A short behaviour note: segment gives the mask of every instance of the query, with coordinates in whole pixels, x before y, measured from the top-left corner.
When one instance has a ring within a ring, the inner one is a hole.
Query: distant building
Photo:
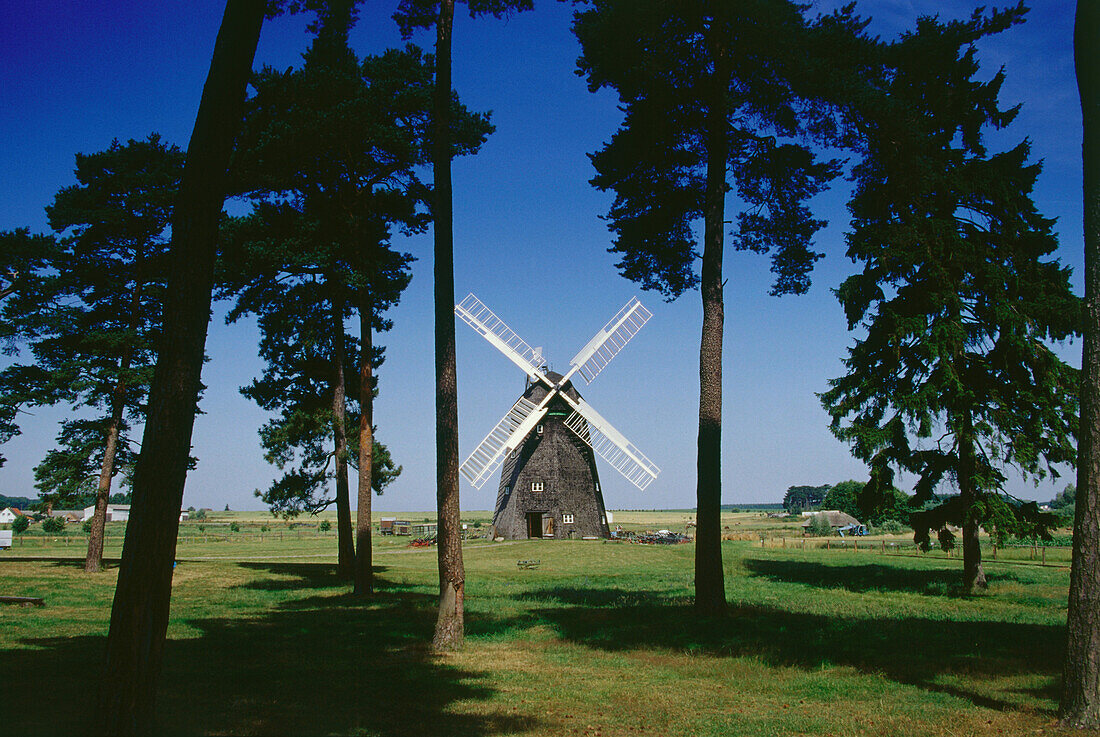
[[[861,522],[849,514],[835,510],[825,510],[814,514],[801,523],[801,527],[807,530],[812,525],[815,518],[822,516],[827,519],[832,530],[836,531],[842,528],[857,527],[863,527]]]
[[[385,535],[411,535],[412,523],[407,520],[401,520],[391,517],[382,517],[380,521],[380,534]]]
[[[78,522],[84,519],[83,513],[79,510],[74,510],[54,509],[49,512],[49,517],[63,519],[66,523],[71,522]]]
[[[106,521],[110,522],[115,521],[127,521],[130,509],[130,505],[107,504],[106,513]],[[94,516],[95,510],[95,505],[84,508],[82,520],[90,520]]]
[[[15,519],[21,516],[25,516],[23,512],[17,508],[8,507],[0,511],[0,523],[10,523],[15,521]]]

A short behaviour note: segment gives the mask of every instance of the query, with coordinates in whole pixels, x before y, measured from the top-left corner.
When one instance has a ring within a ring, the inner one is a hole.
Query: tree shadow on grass
[[[797,560],[747,558],[741,561],[750,574],[784,582],[804,584],[827,589],[841,588],[858,593],[878,591],[889,592],[907,592],[933,596],[946,596],[962,598],[968,596],[962,589],[961,573],[956,570],[932,569],[917,569],[871,563],[833,565]],[[1019,581],[1018,577],[1012,572],[1001,571],[987,572],[987,580],[991,584],[1001,581]]]
[[[271,574],[276,577],[259,577],[237,587],[247,589],[261,591],[300,591],[306,589],[328,589],[349,588],[350,582],[338,574],[337,567],[330,564],[298,563],[240,562],[236,566],[244,569]],[[381,587],[390,588],[392,584],[379,577],[389,569],[385,566],[376,565],[371,568]]]
[[[21,556],[19,557],[8,557],[0,559],[0,563],[7,562],[35,562],[50,563],[57,567],[77,568],[83,569],[85,565],[85,557],[29,556]],[[103,558],[103,565],[104,569],[117,567],[121,562],[121,558]]]
[[[495,694],[479,673],[453,666],[427,652],[436,614],[436,597],[399,590],[389,593],[389,582],[378,580],[383,593],[368,599],[341,594],[348,586],[322,564],[255,564],[277,574],[299,577],[308,595],[258,610],[256,616],[193,618],[184,623],[201,634],[168,642],[157,707],[159,735],[223,734],[374,735],[385,737],[416,733],[470,736],[523,733],[539,726],[538,718],[499,704],[477,707]],[[39,704],[45,693],[65,695],[66,709],[50,709],[50,716],[35,708],[9,710],[4,717],[4,733],[26,735],[83,734],[92,700],[87,679],[102,667],[104,637],[24,639],[27,649],[0,651],[0,672],[20,674],[18,680],[4,679],[6,699],[15,704]],[[457,702],[472,705],[474,713],[453,713]]]
[[[544,607],[531,612],[531,618],[552,628],[565,640],[609,651],[652,648],[667,648],[696,654],[758,658],[769,665],[813,670],[828,665],[848,666],[867,674],[879,674],[896,682],[963,698],[983,707],[1000,710],[1034,710],[1034,699],[1050,698],[1050,687],[1014,693],[1002,690],[995,697],[979,687],[986,678],[1024,675],[1056,680],[1061,670],[1065,627],[993,621],[948,621],[912,616],[881,618],[819,615],[766,606],[734,607],[725,618],[701,618],[686,604],[653,591],[648,593],[648,603],[636,603],[646,592],[610,589],[582,591],[557,587],[527,592],[519,596],[530,601],[557,601],[565,606]],[[960,687],[959,682],[972,682],[975,688]],[[958,676],[950,686],[944,682],[949,676]]]

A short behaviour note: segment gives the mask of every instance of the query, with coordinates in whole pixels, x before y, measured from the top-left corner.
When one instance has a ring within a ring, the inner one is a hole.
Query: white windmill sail
[[[596,377],[610,361],[644,325],[653,314],[636,299],[632,298],[577,354],[570,362],[589,384]]]
[[[571,370],[555,383],[543,371],[544,360],[541,348],[532,348],[471,293],[454,308],[456,314],[483,336],[532,379],[544,383],[549,391],[538,405],[522,396],[467,458],[459,470],[474,487],[480,489],[502,464],[508,453],[516,449],[546,414],[550,400],[559,395],[574,410],[564,424],[639,489],[644,489],[661,473],[659,468],[583,400],[574,400],[561,390],[574,373],[579,373],[590,383],[653,315],[634,297],[588,343],[570,362]]]
[[[456,314],[478,332],[534,380],[545,379],[541,370],[543,359],[540,349],[533,348],[524,341],[475,296],[471,292],[455,308]]]
[[[502,463],[508,452],[515,448],[546,413],[545,404],[537,405],[523,397],[520,398],[460,466],[460,473],[476,488],[480,489],[487,479],[491,477]]]
[[[566,420],[564,424],[599,455],[639,489],[643,490],[660,474],[660,469],[582,399],[574,400],[564,393],[560,394],[574,410]]]

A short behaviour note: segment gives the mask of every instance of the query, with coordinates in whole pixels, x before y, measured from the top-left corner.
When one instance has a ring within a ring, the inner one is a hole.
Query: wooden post
[[[997,559],[997,545],[994,543],[992,547],[992,559],[995,560]]]
[[[881,543],[882,549],[882,553],[885,554],[886,552],[886,547],[885,540],[882,540]]]
[[[1042,558],[1041,565],[1045,566],[1046,564],[1046,546],[1041,547]]]
[[[854,538],[853,541],[854,545],[854,549],[857,553],[858,551],[858,538]]]
[[[831,550],[831,539],[827,539],[827,550]]]

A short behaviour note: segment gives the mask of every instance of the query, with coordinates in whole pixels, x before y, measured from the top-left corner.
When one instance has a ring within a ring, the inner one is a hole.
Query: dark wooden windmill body
[[[503,465],[494,517],[495,535],[513,539],[533,538],[606,537],[610,534],[594,455],[598,455],[642,491],[659,475],[660,469],[582,398],[569,381],[576,373],[590,383],[653,315],[633,298],[570,360],[570,368],[564,376],[547,370],[541,351],[527,344],[471,293],[455,307],[456,314],[528,375],[527,390],[463,462],[459,472],[478,490]]]
[[[549,538],[565,539],[575,538],[610,537],[594,451],[578,434],[564,424],[573,411],[561,397],[552,397],[541,421],[504,460],[494,514],[495,534],[506,539]],[[540,382],[528,383],[524,396],[527,401],[538,404],[545,398],[549,390]],[[559,389],[575,401],[580,401],[580,395],[569,381]],[[553,372],[547,372],[547,377],[556,384],[563,377]],[[590,434],[586,422],[580,434]]]

